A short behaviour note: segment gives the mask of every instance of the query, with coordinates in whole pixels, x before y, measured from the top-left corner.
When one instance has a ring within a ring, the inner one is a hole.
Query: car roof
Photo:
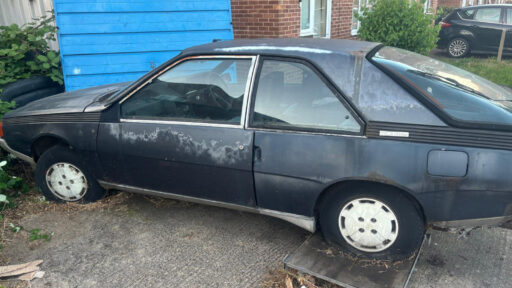
[[[484,5],[478,5],[470,6],[459,8],[460,10],[464,10],[478,8],[492,8],[501,7],[512,8],[512,4],[486,4]]]
[[[273,39],[246,39],[222,41],[191,47],[183,51],[183,54],[226,54],[273,55],[280,56],[284,55],[293,56],[302,56],[306,58],[320,54],[330,54],[345,55],[345,56],[366,54],[380,43],[351,40],[312,38],[275,38]]]

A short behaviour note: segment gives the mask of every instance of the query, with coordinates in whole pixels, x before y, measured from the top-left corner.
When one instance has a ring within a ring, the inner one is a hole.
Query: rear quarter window
[[[461,19],[468,20],[472,20],[474,16],[476,9],[463,9],[458,11],[458,15],[459,15]]]
[[[363,61],[361,69],[361,74],[360,83],[356,83],[358,89],[354,89],[354,95],[349,97],[352,102],[370,122],[371,121],[402,123],[424,125],[445,126],[445,124],[433,113],[402,87],[368,61]]]
[[[481,8],[476,11],[473,19],[476,21],[490,23],[498,23],[500,22],[501,8]]]
[[[417,92],[416,95],[426,103],[430,104],[433,110],[438,111],[442,117],[447,115],[446,119],[455,123],[465,123],[465,126],[475,126],[485,125],[489,128],[506,127],[507,130],[512,130],[512,91],[469,72],[435,59],[408,51],[391,47],[383,47],[372,57],[373,61],[389,74],[394,76],[405,87]]]

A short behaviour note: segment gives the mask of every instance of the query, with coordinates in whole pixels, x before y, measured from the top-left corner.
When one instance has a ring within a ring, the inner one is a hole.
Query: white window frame
[[[360,22],[358,19],[357,24],[357,28],[353,29],[351,27],[351,34],[352,36],[356,36],[360,27]],[[362,9],[361,2],[364,1],[366,5],[367,1],[368,0],[358,0],[358,9],[357,11],[360,15],[361,11],[361,7]],[[352,6],[352,17],[351,19],[352,21],[355,16],[354,15],[354,9]],[[351,24],[352,26],[352,22],[351,20]]]
[[[327,5],[326,10],[327,8],[326,15],[326,34],[325,38],[331,38],[331,27],[332,9],[332,0],[327,0]]]
[[[314,8],[315,0],[309,0],[309,28],[307,29],[302,29],[302,27],[300,27],[300,36],[309,36],[313,35],[314,19]],[[302,23],[302,9],[300,9],[300,26]],[[303,0],[301,0],[301,4],[302,6]],[[302,7],[303,6],[299,7],[302,8]]]
[[[317,0],[309,0],[309,28],[307,29],[302,29],[300,26],[300,32],[299,36],[303,37],[308,36],[314,36],[315,34],[314,28],[315,26],[315,6]],[[323,38],[330,38],[331,36],[331,28],[332,6],[332,0],[327,0],[326,5],[326,26],[325,37]],[[300,9],[300,13],[302,13],[302,9]],[[304,0],[301,0],[301,4],[302,2]]]
[[[424,7],[424,13],[427,14],[432,14],[431,7],[431,0],[425,0]]]

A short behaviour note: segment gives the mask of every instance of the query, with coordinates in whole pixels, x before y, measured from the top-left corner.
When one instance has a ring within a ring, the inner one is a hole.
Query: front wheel
[[[456,38],[449,41],[447,50],[449,55],[454,58],[460,58],[464,57],[468,55],[470,51],[470,46],[469,42],[465,39],[461,38]]]
[[[44,152],[38,161],[35,172],[35,179],[44,196],[49,200],[60,202],[92,202],[100,199],[105,195],[105,191],[88,170],[86,165],[81,157],[66,147],[62,146],[55,146]]]
[[[330,242],[337,244],[345,251],[355,256],[374,259],[404,259],[415,253],[422,243],[425,229],[424,221],[415,204],[401,193],[391,188],[367,186],[363,187],[353,188],[349,191],[335,191],[320,208],[320,225],[325,238]]]

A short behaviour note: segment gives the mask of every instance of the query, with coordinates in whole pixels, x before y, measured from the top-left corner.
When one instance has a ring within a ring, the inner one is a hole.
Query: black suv
[[[440,39],[438,42],[438,48],[442,49],[446,48],[449,55],[453,57],[462,57],[466,56],[470,53],[498,53],[502,30],[507,29],[507,34],[505,39],[504,54],[512,54],[512,5],[482,5],[456,9],[441,21]]]

